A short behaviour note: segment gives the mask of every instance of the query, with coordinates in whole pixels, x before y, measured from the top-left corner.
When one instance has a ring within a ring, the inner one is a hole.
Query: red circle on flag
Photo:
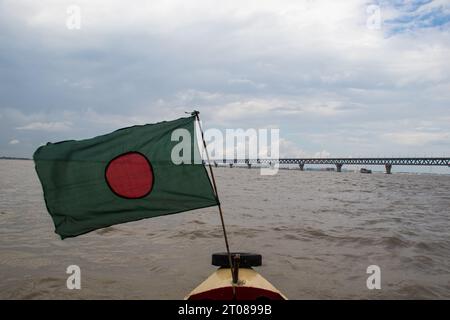
[[[129,199],[137,199],[145,197],[152,191],[154,180],[153,170],[150,162],[146,156],[138,152],[129,152],[120,155],[109,162],[106,168],[105,177],[108,185],[115,194],[121,197]]]

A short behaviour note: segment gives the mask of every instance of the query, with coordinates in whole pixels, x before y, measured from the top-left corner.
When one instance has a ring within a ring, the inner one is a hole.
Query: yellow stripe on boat
[[[239,270],[239,283],[234,285],[237,300],[254,300],[265,299],[288,300],[285,296],[268,281],[257,272],[251,268],[243,268]],[[233,288],[231,272],[229,268],[219,268],[209,277],[184,298],[187,300],[228,300],[233,299]]]

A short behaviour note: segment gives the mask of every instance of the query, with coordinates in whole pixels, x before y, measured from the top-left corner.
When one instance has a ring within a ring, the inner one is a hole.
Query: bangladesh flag
[[[214,193],[205,167],[200,160],[195,131],[195,116],[172,121],[124,128],[102,136],[80,141],[74,140],[48,144],[39,148],[34,154],[36,169],[43,188],[46,205],[55,225],[55,232],[63,238],[72,237],[111,225],[217,205],[218,201]],[[182,159],[184,161],[172,161],[172,155]],[[174,131],[182,133],[173,135]]]

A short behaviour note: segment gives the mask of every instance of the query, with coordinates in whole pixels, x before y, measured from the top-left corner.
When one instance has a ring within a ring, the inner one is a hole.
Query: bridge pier
[[[304,171],[304,163],[300,163],[299,165],[300,171]]]
[[[391,174],[392,164],[385,164],[386,172],[386,174]]]
[[[337,172],[341,172],[342,170],[343,163],[342,165],[342,163],[338,163],[336,164]]]

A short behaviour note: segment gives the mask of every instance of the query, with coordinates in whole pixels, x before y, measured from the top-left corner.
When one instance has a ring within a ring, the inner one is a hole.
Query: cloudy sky
[[[51,141],[87,138],[126,126],[178,118],[194,108],[200,110],[206,128],[280,128],[281,156],[450,156],[450,0],[394,1],[329,1],[311,0],[199,1],[39,0],[0,0],[0,155],[30,157],[38,145]],[[81,29],[74,28],[72,4],[81,10]]]

